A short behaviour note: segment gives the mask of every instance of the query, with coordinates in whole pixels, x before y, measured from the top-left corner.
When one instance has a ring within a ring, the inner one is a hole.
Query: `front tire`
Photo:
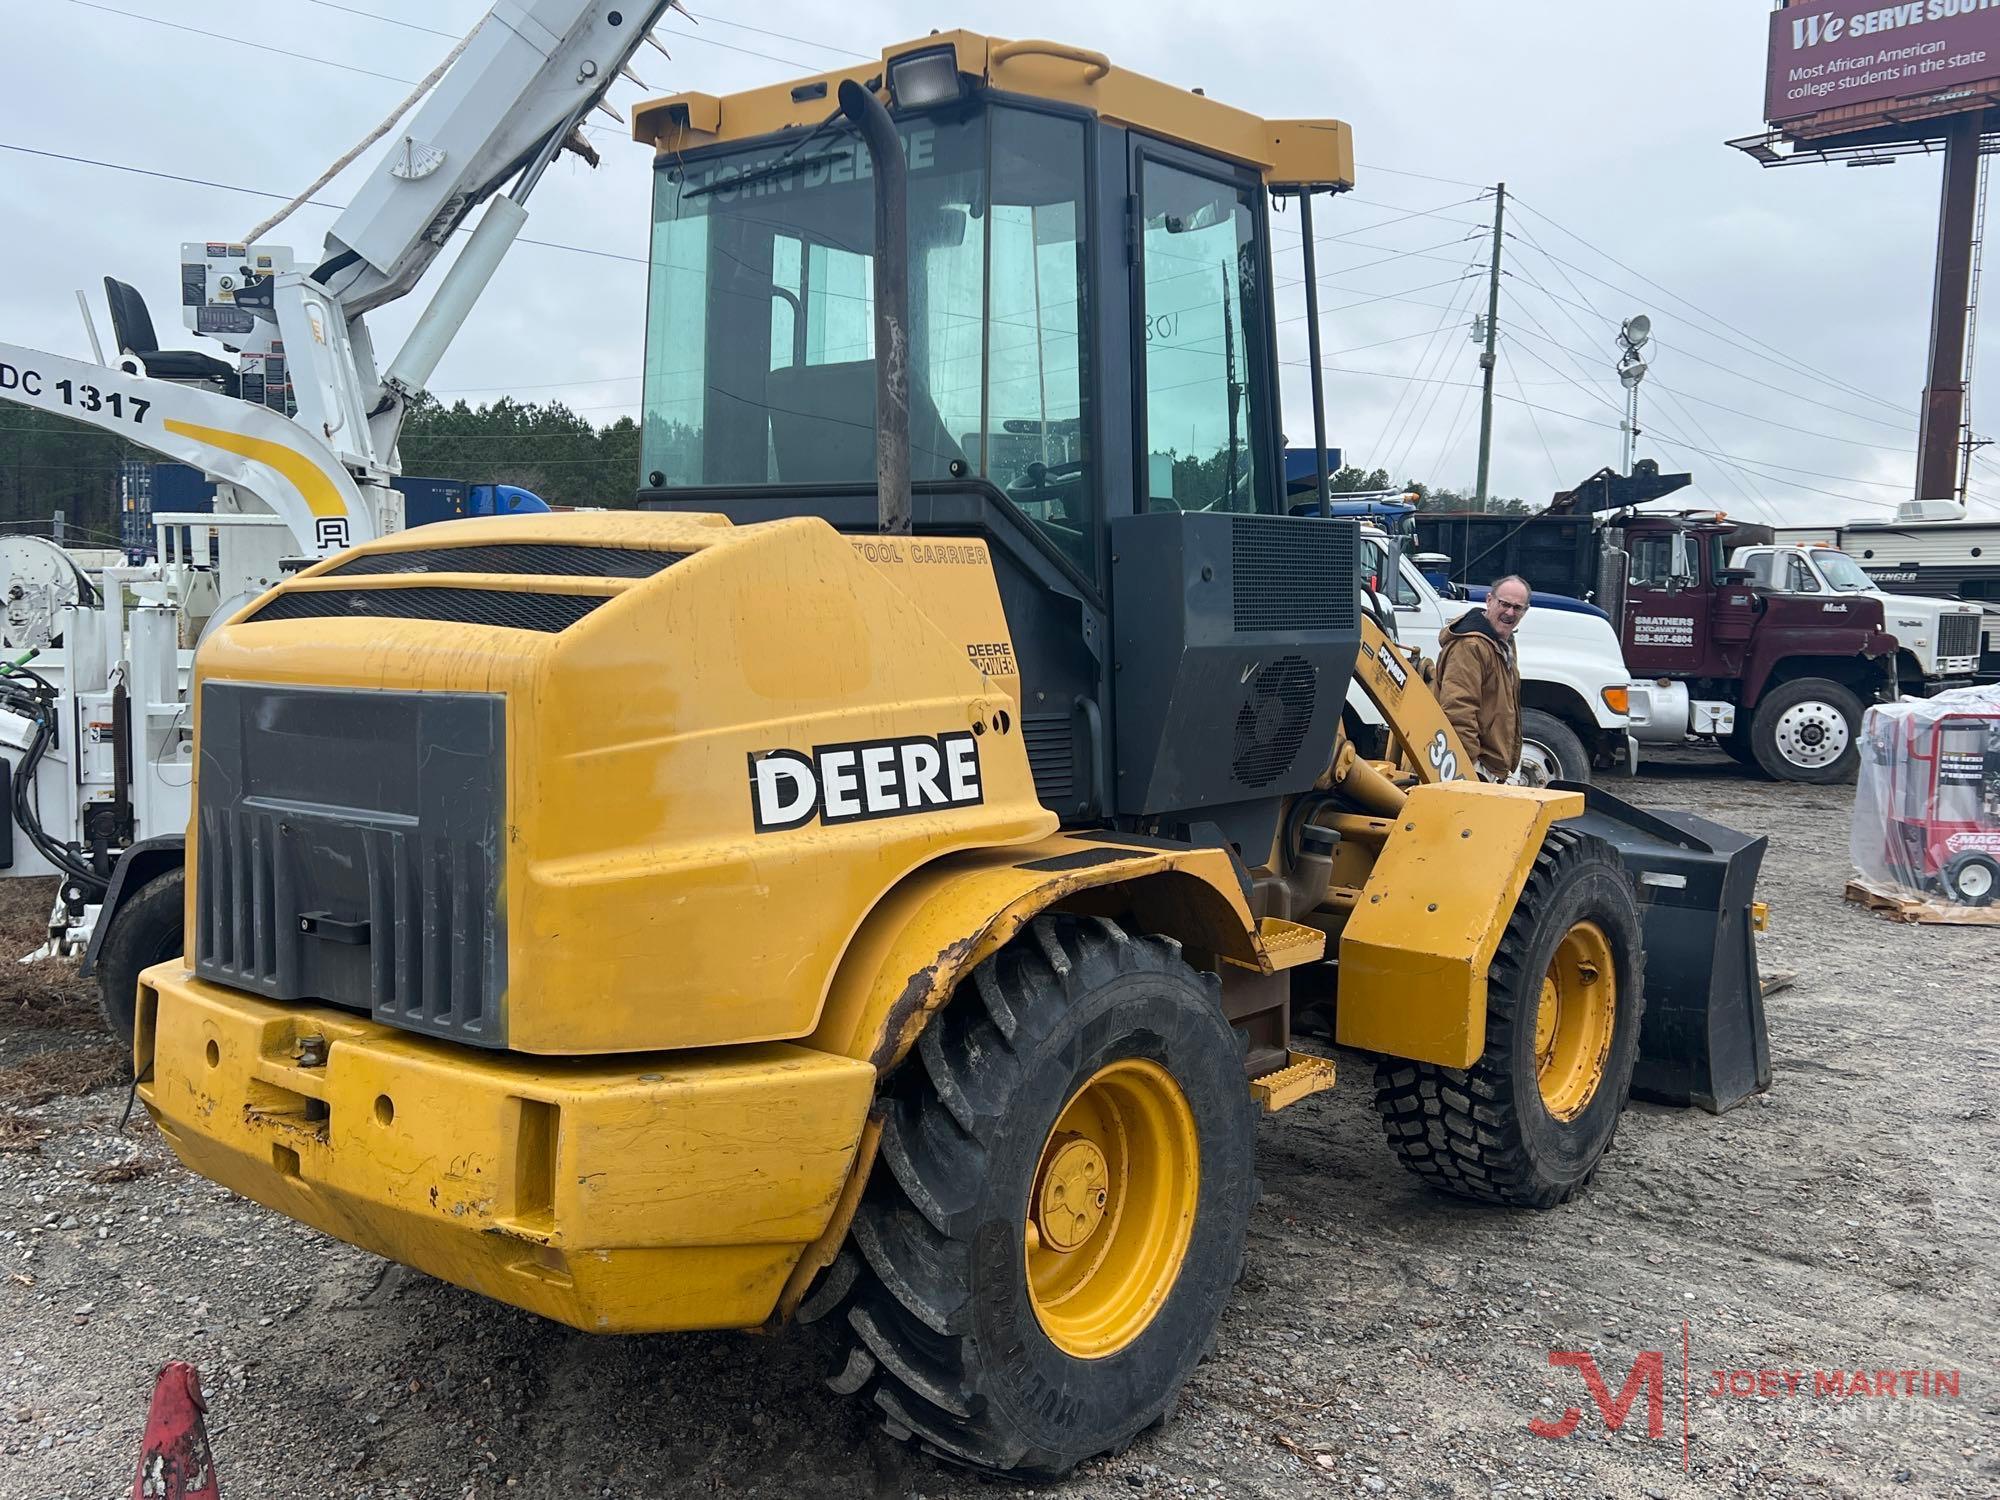
[[[1764,696],[1756,709],[1751,725],[1751,746],[1759,767],[1774,779],[1815,784],[1853,781],[1857,772],[1863,706],[1854,693],[1840,684],[1826,679],[1802,678],[1779,685]]]
[[[1616,1133],[1636,1064],[1643,1008],[1643,959],[1636,899],[1628,876],[1612,845],[1559,826],[1549,832],[1511,917],[1489,972],[1484,1053],[1468,1070],[1403,1059],[1385,1059],[1377,1066],[1375,1103],[1389,1143],[1407,1168],[1441,1192],[1512,1206],[1548,1208],[1568,1200],[1586,1186]]]
[[[1218,980],[1190,969],[1168,939],[1129,936],[1106,919],[1046,916],[974,972],[973,984],[930,1024],[891,1086],[877,1165],[852,1228],[859,1261],[828,1276],[852,1275],[847,1366],[833,1386],[871,1399],[891,1435],[975,1467],[1051,1479],[1098,1454],[1117,1451],[1167,1414],[1208,1346],[1240,1269],[1253,1193],[1254,1110],[1244,1075],[1242,1044],[1220,1012]]]
[[[1570,726],[1553,714],[1540,710],[1526,708],[1521,714],[1522,751],[1517,777],[1523,786],[1542,787],[1557,779],[1578,783],[1590,782],[1591,758],[1582,740]]]
[[[116,908],[96,960],[100,994],[100,1011],[107,1027],[128,1050],[134,1045],[137,976],[146,968],[183,952],[184,870],[177,867],[146,882]]]

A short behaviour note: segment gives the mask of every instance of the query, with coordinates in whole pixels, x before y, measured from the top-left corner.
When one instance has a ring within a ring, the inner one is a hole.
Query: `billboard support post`
[[[1924,393],[1914,499],[1950,499],[1957,491],[1964,395],[1965,351],[1981,141],[1981,115],[1969,112],[1952,117],[1947,131],[1936,258],[1928,378]]]

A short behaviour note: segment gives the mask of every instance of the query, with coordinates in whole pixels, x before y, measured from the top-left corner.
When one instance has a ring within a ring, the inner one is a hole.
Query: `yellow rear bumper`
[[[854,1159],[876,1078],[869,1064],[784,1044],[574,1061],[489,1053],[414,1036],[341,1011],[275,1005],[199,981],[176,959],[141,976],[137,1038],[140,1097],[182,1161],[199,1174],[343,1240],[459,1285],[585,1330],[632,1332],[752,1327],[766,1320],[799,1254],[825,1227]]]

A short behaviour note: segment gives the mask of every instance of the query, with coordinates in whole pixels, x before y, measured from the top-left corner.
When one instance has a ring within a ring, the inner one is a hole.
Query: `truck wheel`
[[[1634,888],[1614,849],[1603,840],[1557,826],[1549,832],[1505,931],[1488,978],[1485,1052],[1468,1070],[1403,1059],[1385,1059],[1377,1065],[1375,1103],[1391,1147],[1409,1169],[1440,1191],[1506,1205],[1550,1208],[1584,1188],[1611,1142],[1629,1095],[1637,1055],[1643,1007],[1643,958]]]
[[[1826,679],[1805,678],[1787,682],[1770,691],[1758,705],[1751,724],[1751,744],[1757,763],[1771,778],[1819,784],[1854,780],[1859,757],[1858,742],[1863,710],[1859,699],[1844,686]]]
[[[873,1399],[888,1432],[954,1462],[1052,1479],[1164,1419],[1207,1348],[1241,1267],[1253,1195],[1254,1118],[1239,1039],[1219,1010],[1219,980],[1195,973],[1168,939],[1129,936],[1104,918],[1046,917],[975,971],[973,986],[931,1023],[892,1083],[877,1165],[851,1231],[861,1260],[848,1310],[848,1363],[833,1388]]]
[[[110,918],[111,925],[98,952],[96,967],[100,990],[100,1011],[108,1028],[129,1050],[134,1040],[137,977],[142,970],[183,952],[184,870],[176,868],[152,878],[123,900]]]
[[[1580,783],[1590,781],[1591,758],[1579,736],[1561,719],[1545,711],[1527,708],[1521,715],[1522,749],[1518,772],[1521,785],[1542,787],[1557,779]]]
[[[1967,851],[1955,857],[1942,871],[1941,878],[1945,891],[1955,903],[1970,907],[1987,907],[2000,892],[2000,862],[1983,852]]]

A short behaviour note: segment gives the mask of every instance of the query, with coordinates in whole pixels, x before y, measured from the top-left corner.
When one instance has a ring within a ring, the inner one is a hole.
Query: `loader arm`
[[[1361,619],[1362,637],[1356,660],[1355,677],[1383,717],[1402,765],[1414,774],[1418,783],[1427,785],[1463,779],[1472,762],[1430,684],[1418,652],[1400,647],[1364,611]]]

